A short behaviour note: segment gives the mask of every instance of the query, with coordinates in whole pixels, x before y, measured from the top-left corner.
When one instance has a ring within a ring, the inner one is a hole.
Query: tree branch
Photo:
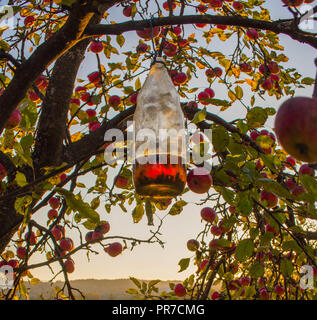
[[[41,73],[45,70],[46,66],[56,59],[73,46],[80,40],[83,32],[94,13],[88,5],[77,3],[71,12],[67,21],[61,29],[36,49],[29,59],[22,63],[15,74],[13,78],[4,92],[0,97],[0,110],[1,114],[0,123],[0,134],[14,109],[16,109],[20,101],[25,97],[27,90]]]
[[[308,33],[298,29],[296,23],[293,19],[288,19],[272,21],[266,21],[246,18],[241,16],[217,16],[205,14],[204,15],[171,16],[167,17],[155,18],[151,21],[153,26],[160,26],[184,24],[206,23],[207,24],[218,24],[243,27],[248,28],[254,28],[264,30],[271,31],[277,34],[284,34],[300,42],[308,44],[317,49],[317,38]],[[89,27],[88,26],[83,35],[87,37],[106,34],[111,35],[117,35],[129,31],[140,30],[144,28],[150,27],[150,20],[143,20],[141,21],[132,21],[116,24],[107,24],[109,25],[102,24]]]

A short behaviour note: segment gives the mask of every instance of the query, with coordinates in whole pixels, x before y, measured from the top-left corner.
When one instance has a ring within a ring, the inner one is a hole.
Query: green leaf
[[[252,240],[250,239],[243,239],[245,240],[241,240],[236,248],[235,253],[236,259],[241,262],[243,262],[247,260],[253,253],[254,249],[254,244]]]
[[[10,51],[10,49],[11,49],[9,44],[3,40],[0,40],[0,49],[3,49],[5,51]]]
[[[149,288],[153,287],[160,282],[162,281],[160,280],[153,280],[149,282],[148,287]]]
[[[17,172],[15,179],[17,183],[18,186],[22,187],[28,184],[26,178],[24,174],[20,172]]]
[[[243,95],[243,91],[241,87],[240,86],[236,86],[238,87],[235,87],[235,92],[236,96],[238,99],[242,99]]]
[[[279,183],[271,179],[263,178],[261,178],[257,180],[256,183],[259,187],[263,187],[265,191],[274,193],[275,194],[280,197],[289,198],[287,199],[292,199],[293,197],[286,188],[285,188]]]
[[[181,201],[176,202],[171,208],[169,212],[170,215],[174,216],[180,214],[182,212],[183,208],[187,203],[187,202],[183,200],[179,200]]]
[[[207,112],[206,109],[206,107],[203,108],[203,109],[199,111],[195,114],[193,120],[191,121],[195,124],[196,124],[204,120],[205,120]]]
[[[250,269],[250,275],[253,277],[258,278],[262,276],[263,276],[264,272],[264,268],[260,263],[256,263],[252,265]]]
[[[126,293],[130,294],[135,295],[139,293],[137,289],[131,288],[130,288],[126,290]]]
[[[15,211],[20,214],[23,215],[25,214],[25,211],[27,207],[31,204],[33,199],[32,198],[31,196],[27,195],[28,196],[21,197],[16,199],[14,205]]]
[[[134,223],[138,223],[142,218],[144,214],[144,208],[143,203],[139,204],[134,208],[134,209],[132,213],[133,221]]]
[[[295,240],[291,240],[289,241],[285,241],[282,245],[283,250],[288,251],[293,250],[297,253],[301,253],[302,251],[302,250]]]
[[[216,245],[222,248],[230,248],[232,246],[232,242],[226,239],[222,238],[220,239],[218,239],[216,243]]]
[[[220,126],[216,126],[212,131],[212,143],[216,152],[221,152],[225,151],[229,143],[229,135],[227,131],[224,127]]]
[[[216,106],[220,106],[227,107],[231,106],[231,103],[230,102],[226,100],[215,99],[211,98],[213,99],[206,99],[206,102],[208,102]]]
[[[151,202],[147,199],[145,203],[145,207],[147,219],[148,219],[148,224],[149,226],[153,226],[154,225],[153,220],[153,214]]]
[[[245,193],[239,193],[238,206],[238,210],[241,212],[242,216],[247,216],[252,212],[253,206],[253,201],[251,198],[249,193],[247,192],[243,192]]]
[[[141,288],[141,282],[140,284],[139,280],[135,279],[137,278],[131,277],[130,276],[130,280],[139,288]]]
[[[125,41],[125,39],[123,35],[122,34],[118,34],[120,35],[117,35],[116,40],[120,47],[122,47],[124,45]]]
[[[265,110],[260,107],[253,107],[247,114],[247,123],[249,127],[249,128],[253,128],[262,127],[265,123],[268,117],[266,112],[265,111]]]
[[[301,84],[307,85],[311,85],[314,84],[315,80],[314,79],[309,77],[306,77],[301,80]]]
[[[100,204],[100,199],[101,198],[98,197],[94,198],[91,202],[91,208],[94,210],[98,208]]]
[[[287,259],[283,259],[281,262],[281,266],[280,264],[281,271],[284,276],[291,276],[293,272],[293,267],[294,269],[293,265],[291,261]]]
[[[73,4],[77,2],[77,0],[62,0],[62,3],[63,5],[71,7]]]
[[[178,264],[180,266],[180,270],[177,272],[181,272],[187,269],[189,265],[190,261],[190,258],[183,258],[185,259],[181,259]]]
[[[138,77],[135,82],[134,86],[136,91],[141,89],[141,82],[139,78],[140,77]]]
[[[56,188],[56,192],[64,197],[67,205],[70,208],[75,212],[78,212],[80,215],[80,217],[85,218],[92,221],[93,222],[99,224],[100,221],[99,214],[89,206],[89,204],[84,202],[79,196],[75,197],[75,195],[71,192],[67,190],[60,188]]]
[[[261,245],[264,245],[262,246],[269,244],[272,239],[273,239],[274,235],[272,232],[265,232],[261,237]]]

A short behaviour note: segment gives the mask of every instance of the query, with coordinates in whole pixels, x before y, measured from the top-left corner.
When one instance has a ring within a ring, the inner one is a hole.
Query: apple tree
[[[211,140],[197,132],[193,134],[191,148],[211,147],[212,169],[199,179],[201,184],[195,182],[194,164],[188,162],[187,186],[183,194],[198,193],[202,199],[197,203],[197,218],[205,222],[203,231],[188,240],[187,246],[190,257],[180,258],[180,271],[186,270],[190,264],[197,265],[197,271],[181,283],[171,284],[171,291],[158,294],[155,281],[145,285],[133,278],[137,288],[127,290],[132,294],[140,294],[147,299],[281,299],[312,299],[317,296],[313,288],[303,289],[300,285],[302,266],[311,266],[312,277],[317,276],[316,259],[316,212],[317,183],[315,178],[316,142],[316,107],[313,97],[291,101],[293,113],[286,112],[274,125],[280,129],[278,139],[273,131],[263,128],[276,114],[276,107],[258,107],[258,100],[274,99],[278,106],[281,98],[293,99],[297,89],[314,84],[314,80],[285,65],[288,59],[279,38],[280,34],[317,50],[317,37],[300,26],[304,18],[313,18],[316,7],[306,13],[300,11],[301,5],[314,3],[307,0],[288,0],[278,1],[290,18],[273,20],[264,0],[235,1],[231,0],[178,0],[172,1],[116,0],[9,0],[7,10],[13,14],[10,18],[3,7],[0,34],[0,111],[0,181],[0,265],[14,268],[14,288],[2,291],[3,299],[27,298],[25,282],[37,283],[31,273],[33,269],[58,262],[66,284],[56,294],[57,298],[74,299],[76,291],[67,277],[75,268],[72,256],[82,250],[93,253],[96,245],[101,245],[107,255],[113,257],[142,243],[162,243],[159,236],[162,222],[153,221],[158,211],[164,210],[175,216],[186,210],[187,203],[182,196],[164,201],[142,198],[135,194],[131,177],[132,165],[128,161],[107,163],[104,158],[104,150],[113,142],[103,139],[107,130],[118,128],[126,132],[127,122],[134,114],[137,94],[141,86],[141,77],[148,72],[153,57],[164,56],[168,70],[180,97],[187,124],[193,124],[200,130],[212,130]],[[100,216],[100,209],[109,213],[116,206],[127,212],[126,206],[133,206],[131,214],[135,223],[145,218],[154,229],[148,239],[109,235],[111,224]],[[95,59],[85,77],[79,77],[79,68],[85,63],[87,52],[94,53]],[[236,44],[221,52],[209,45],[215,41],[230,42],[233,38]],[[242,109],[240,119],[221,117],[221,113],[234,107]],[[77,180],[86,175],[94,176],[89,186]],[[297,131],[285,130],[285,118],[292,122]],[[132,36],[137,40],[126,52],[122,49]],[[34,264],[30,260],[35,253],[41,253],[42,261]],[[47,211],[47,224],[39,223],[37,217]],[[112,168],[120,169],[114,180],[108,177]],[[71,229],[78,231],[78,239],[71,239],[68,234]],[[85,194],[94,195],[89,203],[84,200]],[[299,116],[303,127],[295,127]],[[5,19],[11,19],[13,25],[5,25]],[[213,88],[221,85],[221,95]],[[125,139],[120,147],[126,147]]]

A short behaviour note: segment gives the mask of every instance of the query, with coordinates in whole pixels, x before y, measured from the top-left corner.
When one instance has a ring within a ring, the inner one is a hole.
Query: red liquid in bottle
[[[182,193],[186,183],[186,164],[182,158],[174,156],[172,159],[170,155],[165,155],[165,158],[160,158],[160,155],[155,155],[156,163],[145,163],[145,158],[136,159],[133,169],[133,178],[136,191],[139,195],[159,199],[172,198]],[[159,161],[163,159],[166,161]]]

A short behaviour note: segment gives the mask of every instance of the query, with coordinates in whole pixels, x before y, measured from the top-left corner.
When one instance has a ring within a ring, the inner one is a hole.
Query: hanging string
[[[158,51],[156,50],[156,46],[154,41],[153,32],[153,14],[151,14],[150,19],[150,26],[151,36],[152,48],[154,53],[153,56],[153,60],[151,65],[152,65],[157,62],[157,57]]]

